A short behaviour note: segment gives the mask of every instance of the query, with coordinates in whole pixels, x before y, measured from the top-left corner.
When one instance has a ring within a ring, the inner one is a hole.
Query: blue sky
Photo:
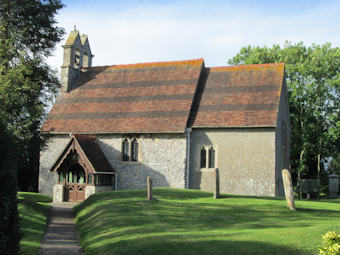
[[[277,1],[261,0],[254,1],[248,0],[230,1],[212,0],[176,0],[172,1],[140,0],[111,1],[107,0],[64,0],[66,7],[62,9],[57,17],[60,26],[65,28],[67,35],[76,25],[81,34],[88,34],[92,52],[95,56],[93,60],[93,65],[107,65],[159,61],[165,61],[204,58],[206,66],[219,66],[226,65],[228,59],[237,54],[242,47],[247,45],[258,46],[278,44],[282,45],[287,40],[295,43],[302,41],[307,45],[331,42],[333,47],[340,47],[340,1],[322,0],[295,0]],[[62,61],[62,49],[60,44],[56,49],[54,56],[48,59],[49,64],[54,68],[60,68]]]

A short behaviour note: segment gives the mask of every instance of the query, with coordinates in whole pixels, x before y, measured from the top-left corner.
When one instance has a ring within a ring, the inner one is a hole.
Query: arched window
[[[83,65],[82,66],[86,68],[88,67],[88,60],[89,58],[87,53],[84,53],[83,60]]]
[[[79,49],[76,49],[75,52],[74,67],[75,68],[79,68],[80,62],[80,53]]]
[[[212,147],[210,147],[209,150],[209,160],[208,164],[209,162],[208,167],[211,168],[215,168],[215,149]]]
[[[206,168],[206,149],[203,147],[201,150],[200,163],[200,167],[202,168]]]
[[[122,143],[122,154],[123,152],[122,159],[124,161],[129,161],[129,141],[125,138]]]
[[[138,143],[136,139],[134,137],[133,140],[131,142],[131,161],[138,161]]]
[[[65,174],[64,171],[60,170],[58,171],[59,179],[59,183],[64,183],[64,178]]]

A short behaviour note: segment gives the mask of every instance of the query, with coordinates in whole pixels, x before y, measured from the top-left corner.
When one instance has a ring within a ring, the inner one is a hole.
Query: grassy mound
[[[27,255],[33,254],[35,255],[39,253],[40,246],[46,229],[47,219],[51,209],[51,205],[45,203],[51,202],[51,198],[41,194],[36,193],[24,192],[18,192],[18,198],[19,202],[18,206],[20,219],[20,230],[23,235],[20,242],[20,253]]]
[[[87,255],[96,254],[173,254],[177,255],[184,254],[273,254],[316,254],[321,241],[321,236],[329,230],[340,231],[339,217],[340,207],[340,200],[332,200],[332,202],[300,201],[296,202],[298,210],[294,212],[287,209],[285,199],[272,198],[229,196],[214,200],[211,193],[191,190],[167,189],[155,189],[154,194],[160,201],[146,202],[146,191],[126,191],[99,193],[92,196],[75,208],[77,227],[81,242]]]

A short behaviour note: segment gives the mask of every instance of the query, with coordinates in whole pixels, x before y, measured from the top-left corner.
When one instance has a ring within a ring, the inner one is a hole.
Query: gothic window
[[[131,142],[131,161],[138,161],[138,143],[136,139],[134,138]]]
[[[122,143],[122,154],[123,152],[122,159],[124,161],[129,161],[129,143],[128,139],[125,138]]]
[[[200,165],[201,168],[206,168],[206,149],[203,147],[201,150]]]
[[[89,58],[87,53],[84,53],[83,60],[83,65],[82,66],[86,68],[88,67],[88,60]]]
[[[202,146],[200,153],[200,168],[215,168],[216,166],[216,152],[215,147]]]
[[[208,167],[211,168],[215,168],[215,150],[212,146],[210,149],[209,147],[209,160],[208,164],[209,162]]]
[[[89,173],[91,174],[88,174],[88,184],[92,184],[92,178],[93,174]]]
[[[80,53],[79,49],[76,49],[75,52],[74,67],[75,68],[79,68],[80,62]]]
[[[59,183],[64,183],[64,172],[62,171],[58,171],[59,177]]]

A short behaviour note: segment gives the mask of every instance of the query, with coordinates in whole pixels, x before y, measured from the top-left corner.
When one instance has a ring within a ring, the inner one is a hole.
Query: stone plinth
[[[55,186],[54,184],[53,193],[53,202],[63,202],[64,194],[64,185],[62,184],[56,184]]]

